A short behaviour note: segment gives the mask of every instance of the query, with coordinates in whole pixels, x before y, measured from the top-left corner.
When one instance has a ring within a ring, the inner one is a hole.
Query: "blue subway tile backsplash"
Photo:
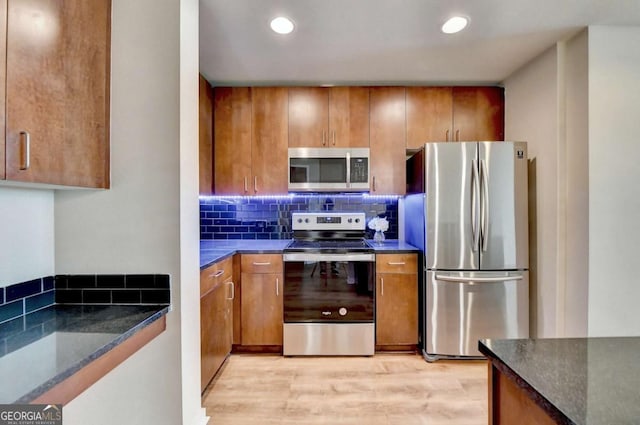
[[[124,274],[122,275],[56,275],[56,282],[55,301],[59,304],[170,304],[170,275],[152,274]]]
[[[12,285],[6,288],[6,303],[16,300],[32,295],[37,294],[42,292],[42,279],[36,279],[31,281],[23,282],[18,284]]]
[[[291,221],[291,213],[301,211],[363,211],[366,215],[367,221],[376,216],[385,217],[389,220],[389,230],[385,233],[388,239],[398,239],[398,196],[383,197],[378,196],[335,194],[337,195],[318,194],[314,195],[304,195],[269,197],[200,197],[200,239],[288,239],[292,238]],[[373,231],[368,229],[368,238],[373,237]]]

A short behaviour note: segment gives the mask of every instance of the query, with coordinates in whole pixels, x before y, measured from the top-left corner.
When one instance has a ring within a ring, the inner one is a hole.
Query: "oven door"
[[[375,268],[375,254],[369,253],[325,254],[319,253],[285,253],[283,257],[284,261],[284,323],[374,323]]]

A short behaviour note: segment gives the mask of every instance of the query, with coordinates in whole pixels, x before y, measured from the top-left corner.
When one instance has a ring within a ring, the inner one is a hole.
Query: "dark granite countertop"
[[[368,243],[375,249],[376,253],[406,253],[419,252],[419,249],[403,241],[395,239],[390,239],[380,242],[376,242],[372,240],[367,240]]]
[[[169,307],[165,305],[124,306],[120,305],[54,305],[26,315],[0,325],[0,375],[3,383],[0,387],[0,403],[28,403],[69,377],[143,328],[154,322],[168,312]]]
[[[280,240],[200,240],[200,268],[203,269],[215,263],[237,253],[253,253],[257,254],[278,253],[282,253],[283,249],[292,241],[289,239],[284,239]]]
[[[200,268],[201,270],[217,262],[237,253],[281,253],[291,241],[290,239],[283,240],[200,240]],[[367,242],[374,248],[375,252],[395,252],[399,253],[410,252],[420,252],[417,248],[407,243],[396,240],[385,240],[382,244],[375,243],[372,239]]]
[[[640,423],[640,337],[611,338],[540,339],[518,340],[481,340],[478,349],[489,358],[499,370],[514,380],[535,402],[560,423],[583,425],[616,425]]]

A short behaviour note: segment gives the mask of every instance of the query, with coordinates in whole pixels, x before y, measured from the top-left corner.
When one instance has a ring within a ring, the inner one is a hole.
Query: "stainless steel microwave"
[[[288,190],[293,192],[364,192],[369,190],[369,148],[288,148],[289,175]]]

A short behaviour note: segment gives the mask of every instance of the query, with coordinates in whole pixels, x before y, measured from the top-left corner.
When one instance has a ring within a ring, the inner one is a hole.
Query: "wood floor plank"
[[[442,361],[430,364],[417,355],[405,354],[379,354],[372,357],[288,357],[265,355],[232,355],[216,378],[211,383],[203,395],[203,404],[211,419],[208,425],[282,424],[395,425],[487,425],[487,392],[486,361]]]

